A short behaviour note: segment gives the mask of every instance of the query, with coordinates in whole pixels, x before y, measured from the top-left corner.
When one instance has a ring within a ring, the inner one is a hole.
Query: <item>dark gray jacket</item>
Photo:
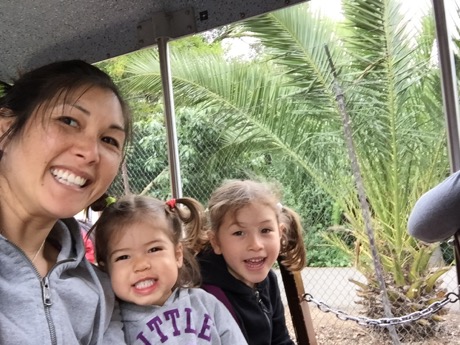
[[[268,276],[253,289],[231,275],[228,270],[226,263],[222,256],[214,254],[211,250],[206,250],[198,255],[198,258],[201,270],[203,282],[206,286],[204,288],[211,292],[208,285],[213,285],[219,287],[223,292],[231,304],[234,313],[242,331],[249,345],[295,345],[290,337],[287,329],[284,310],[276,275],[273,271],[269,272]]]
[[[458,171],[424,194],[416,203],[409,217],[408,224],[408,230],[410,234],[416,238],[426,242],[433,242],[445,240],[456,233],[460,228],[460,171]]]

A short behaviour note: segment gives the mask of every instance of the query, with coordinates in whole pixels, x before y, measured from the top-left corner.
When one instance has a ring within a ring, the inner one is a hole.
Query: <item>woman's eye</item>
[[[70,126],[74,127],[78,127],[79,123],[74,119],[70,117],[66,116],[61,116],[60,118],[59,116],[59,121],[60,121]]]
[[[122,260],[126,260],[130,257],[127,255],[123,255],[119,256],[115,258],[115,262]]]
[[[112,145],[116,147],[116,148],[120,148],[120,143],[115,139],[111,137],[104,137],[103,136],[102,141],[110,145]]]

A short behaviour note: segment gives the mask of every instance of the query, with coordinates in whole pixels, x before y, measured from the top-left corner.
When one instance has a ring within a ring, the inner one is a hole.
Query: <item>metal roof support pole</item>
[[[443,100],[447,129],[448,146],[451,172],[455,172],[460,170],[460,145],[458,121],[458,103],[457,82],[453,52],[451,48],[452,39],[448,30],[444,0],[433,0],[433,5],[437,38],[439,62],[441,73],[441,79]],[[459,243],[460,232],[459,231],[454,235],[455,257],[457,269],[457,280],[460,287],[460,241]]]
[[[170,68],[168,38],[166,37],[159,37],[157,40],[158,49],[163,92],[164,112],[166,123],[167,136],[168,156],[170,175],[170,180],[173,199],[182,197],[182,189],[179,158],[176,127],[175,122],[175,115],[173,93],[171,73]]]
[[[439,63],[441,72],[441,78],[444,110],[447,126],[449,156],[452,173],[460,169],[460,145],[458,121],[458,107],[457,84],[453,52],[451,45],[452,38],[449,33],[448,30],[444,0],[433,0],[433,5],[436,29],[438,48]]]
[[[193,8],[184,8],[179,10],[171,12],[160,12],[154,13],[152,17],[140,22],[137,26],[138,43],[140,47],[145,47],[157,44],[159,55],[160,70],[162,83],[164,110],[167,134],[168,156],[172,197],[177,198],[182,197],[182,188],[175,118],[173,91],[169,55],[169,41],[175,38],[185,36],[197,32],[196,26],[196,22]]]

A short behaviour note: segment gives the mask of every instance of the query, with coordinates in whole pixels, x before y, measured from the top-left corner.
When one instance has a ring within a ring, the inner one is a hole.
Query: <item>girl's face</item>
[[[276,260],[279,254],[282,231],[277,219],[275,211],[269,206],[259,203],[252,203],[247,205],[233,214],[228,214],[224,217],[221,227],[215,232],[211,233],[211,244],[216,254],[222,254],[227,264],[229,272],[235,277],[251,287],[265,279]]]
[[[152,222],[139,221],[128,225],[121,229],[116,236],[109,241],[109,247],[107,263],[114,293],[122,300],[139,305],[155,305],[162,306],[170,296],[178,278],[178,271],[183,263],[183,253],[181,244],[175,246],[167,235],[170,226],[163,217],[158,217]]]
[[[16,209],[18,214],[46,217],[53,219],[73,216],[93,202],[106,191],[116,175],[123,156],[123,147],[125,139],[124,120],[121,106],[116,96],[111,91],[93,87],[82,93],[77,91],[65,101],[61,98],[48,109],[40,108],[36,110],[20,136],[1,146],[5,153],[0,163],[0,189],[3,201]],[[0,134],[5,132],[12,123],[12,119],[0,118]]]

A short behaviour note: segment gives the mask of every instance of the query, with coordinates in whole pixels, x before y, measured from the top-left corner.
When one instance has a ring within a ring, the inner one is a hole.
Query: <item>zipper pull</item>
[[[265,305],[260,296],[260,294],[259,290],[256,289],[255,291],[255,295],[258,303],[263,311],[266,313],[268,313],[268,309]]]
[[[52,305],[51,299],[51,295],[50,290],[49,280],[47,276],[46,276],[42,279],[41,283],[42,287],[43,301],[44,305],[48,307]]]

